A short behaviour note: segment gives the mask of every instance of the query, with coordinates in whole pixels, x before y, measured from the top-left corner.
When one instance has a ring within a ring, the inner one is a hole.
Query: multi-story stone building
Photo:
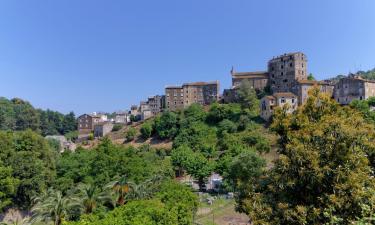
[[[219,81],[213,82],[204,82],[186,83],[181,86],[169,86],[165,88],[166,96],[166,108],[172,111],[179,110],[189,106],[194,103],[202,105],[207,105],[219,100]]]
[[[271,89],[273,93],[282,92],[292,92],[296,94],[298,91],[298,81],[307,80],[307,58],[304,53],[299,52],[294,53],[290,53],[279,56],[272,59],[268,62],[268,71],[270,82]]]
[[[298,90],[296,94],[298,97],[298,103],[301,105],[305,103],[309,95],[309,91],[314,87],[318,87],[321,93],[324,93],[331,97],[333,96],[334,85],[329,82],[322,81],[304,80],[300,80],[302,81],[298,81]]]
[[[184,108],[184,91],[182,87],[183,86],[168,86],[165,88],[166,102],[166,108],[171,111],[173,111],[180,110]]]
[[[102,121],[100,116],[85,114],[82,115],[78,117],[78,128],[79,134],[88,134],[92,132],[94,128],[95,124],[97,124]]]
[[[334,99],[339,103],[345,105],[356,99],[360,100],[364,100],[369,98],[370,97],[375,96],[375,81],[369,80],[364,79],[357,75],[350,74],[348,77],[342,78],[335,84],[334,95]]]
[[[264,120],[268,121],[271,117],[273,114],[275,107],[282,107],[287,104],[289,108],[287,110],[288,113],[291,113],[297,109],[298,104],[298,100],[297,96],[290,92],[278,92],[280,93],[276,93],[271,96],[267,96],[263,97],[260,101],[260,106],[261,110],[260,115]]]
[[[262,90],[266,87],[267,87],[269,79],[268,72],[264,71],[250,72],[235,72],[233,67],[231,71],[232,81],[232,88],[239,87],[244,80],[247,80],[250,84],[250,86],[256,90]]]
[[[157,115],[158,114],[164,110],[165,106],[165,96],[163,95],[157,95],[155,96],[149,97],[147,102],[148,102],[151,111],[153,116]]]

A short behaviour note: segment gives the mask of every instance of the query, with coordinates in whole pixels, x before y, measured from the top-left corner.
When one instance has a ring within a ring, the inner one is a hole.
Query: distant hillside
[[[19,131],[30,129],[39,133],[44,136],[49,135],[66,134],[70,132],[75,131],[77,128],[75,116],[73,112],[65,115],[57,111],[37,109],[32,106],[29,102],[19,98],[8,99],[0,96],[0,130],[4,130]]]

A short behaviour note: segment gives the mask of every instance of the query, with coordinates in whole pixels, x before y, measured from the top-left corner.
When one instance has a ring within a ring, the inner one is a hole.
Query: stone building
[[[114,125],[110,122],[101,122],[97,124],[95,124],[94,129],[94,137],[103,137],[105,136],[112,131]]]
[[[114,120],[115,123],[120,124],[126,124],[130,122],[130,115],[125,111],[123,112],[116,112]]]
[[[375,81],[363,79],[363,78],[357,75],[350,74],[348,77],[342,78],[335,84],[334,95],[334,99],[339,103],[345,105],[356,99],[360,100],[364,100],[369,98],[370,97],[375,96]]]
[[[131,114],[129,115],[135,116],[133,117],[138,118],[140,115],[139,107],[136,105],[132,105],[129,113]]]
[[[214,102],[219,100],[219,81],[213,82],[204,82],[186,83],[181,86],[169,86],[165,88],[166,100],[166,108],[171,111],[180,110],[191,105],[191,104],[196,103],[202,105],[208,105]]]
[[[306,101],[307,100],[310,89],[314,87],[318,87],[319,88],[321,93],[324,93],[331,97],[333,96],[334,86],[334,85],[329,82],[322,81],[304,80],[300,80],[302,81],[298,81],[298,87],[297,91],[298,101],[300,105],[304,104]]]
[[[291,113],[297,109],[298,105],[298,100],[297,96],[290,92],[280,92],[272,95],[263,97],[260,101],[260,106],[261,110],[260,115],[264,120],[268,121],[271,117],[273,114],[275,108],[278,107],[283,107],[283,106],[288,104],[289,109],[288,107],[287,113]]]
[[[152,115],[154,116],[158,114],[164,110],[165,106],[165,96],[163,95],[157,95],[155,96],[149,97],[147,103],[148,101],[148,105],[149,104]]]
[[[101,116],[95,115],[84,114],[78,117],[78,128],[79,138],[83,138],[88,136],[89,134],[93,132],[94,128],[95,125],[101,122],[103,122]]]
[[[166,108],[171,111],[173,111],[180,110],[184,108],[184,91],[182,87],[183,86],[168,86],[165,88],[166,102]]]
[[[268,71],[270,82],[271,89],[273,93],[282,92],[292,92],[296,94],[298,92],[297,87],[298,89],[298,81],[307,80],[307,57],[301,52],[297,52],[295,53],[290,53],[279,56],[272,59],[268,62]]]
[[[256,90],[263,90],[268,84],[269,79],[268,72],[264,71],[250,72],[235,72],[233,67],[231,71],[232,81],[232,88],[238,87],[240,86],[242,81],[246,80],[250,83],[251,87],[255,89]]]

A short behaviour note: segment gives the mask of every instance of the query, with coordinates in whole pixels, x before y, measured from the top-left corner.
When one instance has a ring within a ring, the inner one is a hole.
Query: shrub
[[[131,141],[135,139],[136,133],[136,129],[132,127],[130,127],[128,131],[126,133],[126,141],[130,142]]]
[[[150,138],[152,134],[153,130],[152,125],[149,123],[144,123],[141,128],[140,131],[143,138],[146,139]]]
[[[123,126],[122,124],[115,124],[112,129],[112,132],[115,132],[120,130],[124,127]]]

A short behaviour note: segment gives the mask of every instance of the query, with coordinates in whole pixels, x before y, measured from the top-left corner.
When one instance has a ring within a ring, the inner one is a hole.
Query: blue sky
[[[150,95],[164,93],[164,85],[195,81],[220,80],[222,88],[230,87],[231,79],[229,72],[233,64],[237,71],[265,70],[267,62],[272,57],[286,52],[303,51],[308,57],[308,71],[320,79],[326,78],[337,74],[346,74],[360,69],[367,70],[375,67],[375,0],[369,0],[188,0],[183,1],[171,0],[139,0],[135,1],[119,0],[100,1],[92,0],[66,0],[62,1],[32,0],[1,0],[0,5],[0,96],[10,97],[20,97],[28,100],[36,107],[67,112],[72,110],[78,114],[85,112],[100,111],[113,111],[127,108]]]

